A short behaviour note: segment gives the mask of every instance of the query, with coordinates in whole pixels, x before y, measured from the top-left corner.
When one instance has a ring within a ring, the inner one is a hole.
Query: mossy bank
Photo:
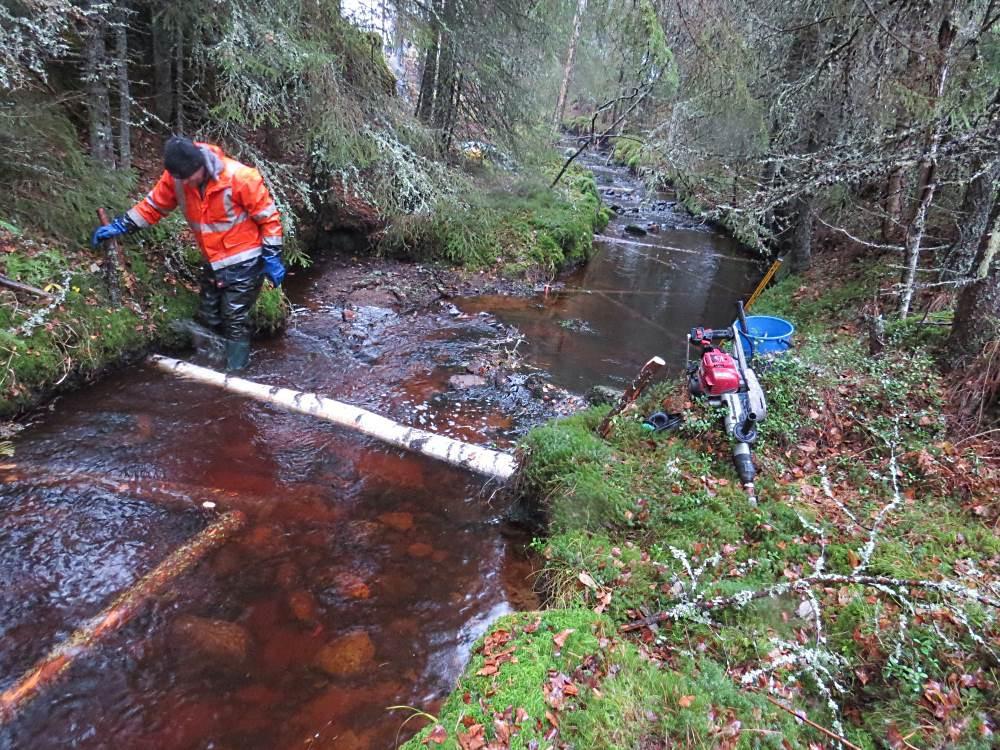
[[[998,469],[982,445],[949,437],[943,384],[935,360],[935,338],[914,322],[892,329],[890,348],[873,358],[854,321],[860,305],[893,270],[846,271],[843,284],[831,288],[829,269],[821,262],[814,276],[788,278],[771,289],[753,312],[781,314],[798,324],[797,347],[762,371],[770,410],[755,452],[760,473],[758,506],[749,504],[735,476],[717,414],[687,400],[677,380],[655,386],[635,414],[685,408],[688,420],[679,432],[654,436],[641,430],[635,415],[620,418],[608,442],[595,436],[604,407],[539,427],[526,438],[524,482],[547,516],[547,535],[537,541],[549,609],[502,620],[474,650],[475,656],[442,710],[405,748],[415,750],[432,736],[445,748],[468,747],[473,733],[509,748],[837,747],[836,735],[862,748],[915,746],[990,748],[999,725],[997,579],[1000,574],[1000,540],[986,521],[994,516]]]
[[[187,344],[185,338],[171,329],[172,321],[192,317],[197,305],[195,274],[199,271],[196,259],[189,251],[173,257],[163,254],[163,245],[153,242],[131,242],[123,252],[128,267],[121,305],[112,304],[102,268],[106,260],[99,251],[69,250],[53,240],[25,239],[9,230],[0,234],[0,273],[16,281],[49,291],[50,299],[4,290],[5,304],[0,307],[0,345],[6,354],[6,366],[0,385],[0,416],[11,416],[60,389],[74,387],[91,380],[113,366],[134,360],[152,347],[167,349]],[[287,314],[287,306],[280,291],[269,287],[263,291],[252,314],[258,334],[279,330]]]

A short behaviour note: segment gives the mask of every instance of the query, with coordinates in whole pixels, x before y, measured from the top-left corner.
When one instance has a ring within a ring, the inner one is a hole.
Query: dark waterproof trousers
[[[204,265],[200,285],[200,302],[196,317],[199,322],[231,341],[249,343],[251,331],[250,313],[262,288],[264,266],[263,258],[259,257],[251,260],[214,271],[208,264]]]

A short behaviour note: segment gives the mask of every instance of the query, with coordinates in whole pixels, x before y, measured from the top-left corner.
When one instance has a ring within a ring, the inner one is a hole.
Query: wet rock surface
[[[251,647],[251,636],[242,625],[232,622],[189,615],[184,615],[175,621],[172,629],[176,640],[183,648],[189,648],[219,664],[232,667],[239,667],[246,661]]]
[[[347,676],[359,674],[373,666],[375,653],[375,646],[370,636],[365,631],[357,631],[342,636],[330,642],[319,651],[315,660],[316,665],[325,672],[333,676]]]

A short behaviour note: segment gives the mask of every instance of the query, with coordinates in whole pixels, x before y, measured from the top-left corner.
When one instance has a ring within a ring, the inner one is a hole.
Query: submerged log
[[[208,553],[225,542],[245,525],[247,519],[243,513],[235,511],[223,515],[193,538],[173,552],[154,569],[117,597],[112,604],[54,648],[12,686],[0,694],[0,725],[7,723],[45,686],[57,680],[71,665],[76,658],[90,651],[106,636],[115,631],[134,617],[146,600],[161,590],[169,583],[190,569]]]
[[[624,392],[615,406],[606,416],[598,428],[599,435],[603,438],[607,438],[612,429],[613,419],[634,403],[643,390],[647,387],[654,377],[665,365],[665,361],[657,356],[647,361],[631,384]]]
[[[517,468],[517,461],[513,455],[466,443],[433,433],[397,423],[367,410],[314,394],[261,384],[159,355],[151,355],[147,361],[168,372],[297,412],[317,417],[379,439],[390,444],[444,461],[454,466],[505,481],[513,475]]]

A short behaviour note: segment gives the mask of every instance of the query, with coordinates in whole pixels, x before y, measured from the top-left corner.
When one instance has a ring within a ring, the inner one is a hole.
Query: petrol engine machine
[[[753,356],[752,343],[739,334],[749,335],[742,302],[738,302],[738,319],[732,326],[722,329],[692,328],[687,336],[688,385],[692,396],[706,398],[710,406],[725,406],[724,430],[734,442],[732,456],[736,471],[751,503],[757,503],[754,482],[756,472],[750,448],[757,438],[758,426],[766,417],[766,403],[764,394],[756,374],[749,364]],[[732,354],[727,353],[715,344],[720,341],[731,342]],[[695,361],[691,355],[692,346],[700,351],[700,358]],[[748,342],[749,357],[745,351],[743,342]]]

